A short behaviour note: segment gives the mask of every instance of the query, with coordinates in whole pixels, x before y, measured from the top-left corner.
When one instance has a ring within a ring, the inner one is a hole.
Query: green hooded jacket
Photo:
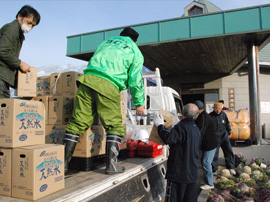
[[[130,37],[122,36],[115,36],[107,39],[101,43],[90,60],[87,67],[84,71],[84,74],[89,74],[100,77],[109,81],[115,85],[120,91],[127,89],[128,85],[131,89],[133,100],[135,106],[143,106],[145,98],[143,86],[142,75],[142,70],[144,59],[142,54],[137,46]]]
[[[4,25],[0,30],[0,69],[1,75],[0,73],[0,78],[8,83],[13,87],[16,87],[17,77],[16,79],[16,74],[19,68],[21,61],[19,58],[19,54],[23,43],[24,37],[24,35],[19,24],[17,20],[15,20],[12,22]]]

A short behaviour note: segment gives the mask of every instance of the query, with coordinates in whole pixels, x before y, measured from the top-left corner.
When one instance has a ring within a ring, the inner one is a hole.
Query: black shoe
[[[76,146],[79,138],[79,135],[70,133],[65,133],[65,134],[62,140],[63,142],[64,147],[65,145],[65,172],[69,171],[68,170],[68,167],[72,156],[74,152]]]
[[[120,151],[119,145],[121,142],[121,137],[117,135],[108,134],[107,136],[106,145],[106,166],[105,173],[108,174],[113,174],[122,173],[126,170],[125,169],[124,167],[119,167],[117,162],[118,160],[119,151]]]

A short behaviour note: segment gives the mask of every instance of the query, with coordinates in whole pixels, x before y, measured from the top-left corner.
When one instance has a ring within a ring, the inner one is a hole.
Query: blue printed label
[[[20,127],[18,128],[22,130],[30,128],[33,129],[37,129],[41,128],[40,121],[42,121],[45,119],[37,113],[21,113],[16,116],[16,120],[21,122],[22,123],[17,125]]]
[[[19,139],[21,141],[25,141],[27,139],[27,135],[25,134],[24,134],[20,136]]]
[[[101,144],[103,137],[103,136],[97,133],[95,134],[90,134],[88,137],[89,141],[90,139],[91,145],[94,145]]]
[[[42,153],[41,151],[40,157],[44,156],[45,152],[44,150]]]
[[[25,102],[21,102],[20,105],[20,107],[22,107],[27,103]]]
[[[40,192],[42,192],[46,191],[46,190],[48,186],[49,185],[45,184],[40,187]]]
[[[45,180],[53,176],[54,177],[61,175],[62,175],[60,169],[60,165],[63,165],[63,162],[57,159],[52,159],[54,160],[50,160],[42,162],[41,164],[36,167],[36,171],[40,173],[40,177],[39,180]],[[48,157],[48,159],[54,158],[52,157]],[[45,157],[46,155],[43,157]]]

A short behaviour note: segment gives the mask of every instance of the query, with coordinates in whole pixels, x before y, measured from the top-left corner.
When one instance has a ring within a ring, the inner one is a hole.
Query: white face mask
[[[22,32],[23,31],[25,33],[27,33],[31,31],[31,28],[24,23],[21,25]]]

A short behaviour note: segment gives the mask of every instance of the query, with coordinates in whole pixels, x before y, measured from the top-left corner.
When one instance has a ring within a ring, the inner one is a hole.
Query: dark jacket
[[[20,64],[19,54],[21,49],[24,38],[24,35],[19,24],[17,20],[15,20],[12,22],[4,25],[0,30],[0,78],[8,83],[13,87],[16,87],[17,78],[16,77],[17,72],[19,68]]]
[[[202,142],[201,145],[201,150],[204,151],[208,151],[212,150],[218,146],[219,142],[217,134],[216,127],[210,115],[204,110],[198,117],[195,122],[197,125],[201,133]]]
[[[212,118],[217,129],[217,133],[220,141],[226,136],[230,135],[231,131],[231,128],[230,123],[227,116],[225,112],[221,111],[221,112],[222,113],[218,114],[213,111],[209,114]]]
[[[168,159],[167,166],[166,179],[178,183],[192,183],[196,182],[197,178],[198,159],[201,139],[200,136],[200,132],[193,119],[186,118],[182,120],[178,123],[172,128],[168,129],[163,125],[158,126],[158,131],[159,135],[165,144],[169,144],[170,149],[170,153]]]

